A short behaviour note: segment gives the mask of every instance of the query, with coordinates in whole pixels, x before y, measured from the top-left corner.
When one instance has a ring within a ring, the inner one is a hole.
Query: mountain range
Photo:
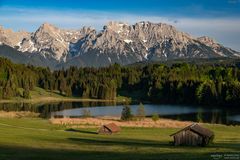
[[[186,33],[177,30],[174,26],[162,23],[153,23],[145,21],[130,25],[120,22],[109,22],[100,32],[90,27],[84,27],[78,30],[62,29],[47,23],[43,24],[33,33],[22,31],[15,32],[10,29],[5,29],[0,26],[0,56],[8,58],[17,63],[21,63],[30,64],[38,66],[46,66],[52,68],[52,69],[65,68],[72,66],[84,67],[87,66],[97,67],[106,66],[114,63],[118,63],[124,65],[140,62],[149,61],[162,61],[176,59],[201,58],[216,58],[221,57],[240,58],[240,53],[224,46],[218,43],[214,40],[206,36],[196,38]]]

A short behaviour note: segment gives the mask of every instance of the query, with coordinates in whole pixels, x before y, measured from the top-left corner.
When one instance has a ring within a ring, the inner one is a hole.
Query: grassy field
[[[118,96],[117,95],[116,100],[95,99],[90,99],[78,97],[67,97],[62,95],[57,91],[48,91],[38,87],[35,87],[34,90],[30,91],[31,98],[29,99],[25,99],[21,97],[12,97],[8,99],[0,99],[0,103],[17,103],[21,102],[28,103],[32,103],[51,102],[68,101],[75,102],[82,102],[86,101],[99,102],[126,102],[126,101],[130,102],[131,100],[132,99],[122,96]],[[18,89],[21,94],[22,94],[23,90],[24,89],[20,88]]]
[[[201,159],[205,160],[212,159],[211,155],[218,153],[218,154],[227,153],[235,153],[239,154],[240,144],[240,126],[205,125],[208,128],[212,129],[215,133],[215,143],[207,147],[175,147],[170,145],[169,143],[172,139],[168,136],[179,129],[149,128],[123,128],[121,133],[114,135],[100,135],[96,134],[96,129],[79,129],[75,131],[66,131],[65,127],[50,124],[48,120],[36,118],[23,118],[19,119],[15,118],[0,118],[0,160],[25,160],[29,159],[50,160],[64,160],[81,159],[85,160],[90,159],[107,160],[105,159],[122,160],[130,159],[134,160],[143,159],[155,160],[164,159]]]

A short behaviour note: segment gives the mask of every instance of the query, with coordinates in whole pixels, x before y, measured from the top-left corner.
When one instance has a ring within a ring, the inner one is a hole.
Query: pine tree
[[[131,119],[132,118],[131,109],[128,105],[125,105],[123,108],[121,116],[121,120],[127,121]]]
[[[65,96],[69,97],[72,96],[72,91],[70,87],[67,87],[65,91]]]
[[[67,87],[66,85],[66,81],[64,77],[63,76],[60,80],[59,86],[59,90],[62,95],[64,95]]]
[[[152,120],[156,122],[157,121],[159,120],[159,115],[156,113],[155,112],[152,116]]]
[[[140,119],[144,119],[145,117],[145,112],[144,105],[141,103],[140,103],[138,108],[137,111],[137,117]]]

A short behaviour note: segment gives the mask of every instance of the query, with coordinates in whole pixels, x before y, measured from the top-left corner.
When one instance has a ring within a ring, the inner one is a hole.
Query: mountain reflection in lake
[[[49,103],[39,104],[21,103],[0,103],[0,110],[9,112],[12,111],[28,111],[33,112],[40,113],[40,117],[45,118],[49,118],[51,117],[51,113],[58,111],[62,111],[62,110],[78,108],[85,107],[99,106],[103,106],[116,105],[116,103],[112,102],[58,102],[54,103]]]
[[[64,117],[80,117],[84,114],[84,110],[88,110],[92,116],[120,116],[121,114],[123,105],[110,102],[60,102],[62,103],[57,103],[39,104],[35,105],[26,103],[14,103],[16,104],[10,103],[0,104],[0,110],[7,111],[27,111],[40,113],[40,116],[44,118],[50,118],[51,116]],[[182,105],[163,105],[145,104],[144,107],[146,116],[150,116],[156,113],[160,115],[160,117],[181,120],[189,121],[202,122],[222,124],[240,124],[240,111],[232,108],[223,108],[217,109],[213,107],[186,106]],[[136,114],[139,105],[130,105],[133,114]]]

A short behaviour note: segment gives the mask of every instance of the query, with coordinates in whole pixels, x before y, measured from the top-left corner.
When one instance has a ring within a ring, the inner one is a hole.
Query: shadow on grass
[[[111,138],[105,139],[98,139],[80,138],[70,138],[68,139],[77,143],[85,143],[89,145],[95,145],[113,146],[117,146],[136,147],[148,147],[161,148],[178,149],[192,149],[196,150],[216,148],[219,149],[230,149],[233,151],[239,151],[240,145],[239,143],[233,143],[235,142],[229,143],[214,143],[210,145],[204,147],[198,146],[175,146],[173,145],[169,142],[163,142],[147,140],[128,139],[123,139],[119,138],[115,139]]]
[[[65,130],[65,131],[71,132],[75,132],[87,134],[97,134],[97,132],[91,131],[81,130],[70,128]]]
[[[70,138],[68,139],[77,143],[85,143],[89,145],[111,145],[116,146],[118,145],[122,146],[135,147],[157,147],[164,148],[175,147],[168,142],[164,143],[156,141],[143,140],[127,139],[120,139],[122,138],[113,139],[109,138],[105,139],[97,139],[79,138]]]
[[[207,147],[212,148],[219,148],[217,149],[222,148],[230,149],[234,151],[238,151],[239,152],[240,147],[240,143],[236,142],[234,142],[228,143],[230,142],[226,143],[222,143],[216,142],[218,143],[214,143]]]
[[[210,157],[210,154],[196,153],[186,153],[170,151],[162,153],[158,152],[152,153],[141,152],[137,151],[137,150],[133,152],[127,151],[129,152],[111,151],[88,151],[60,149],[52,149],[34,148],[24,147],[4,146],[0,146],[0,159],[3,160],[38,160],[77,160],[81,159],[88,160],[96,160],[94,159],[101,160],[129,160],[127,159],[136,160],[160,160],[165,159],[163,160],[182,159],[187,160],[191,159],[198,160],[204,159],[204,160]]]

